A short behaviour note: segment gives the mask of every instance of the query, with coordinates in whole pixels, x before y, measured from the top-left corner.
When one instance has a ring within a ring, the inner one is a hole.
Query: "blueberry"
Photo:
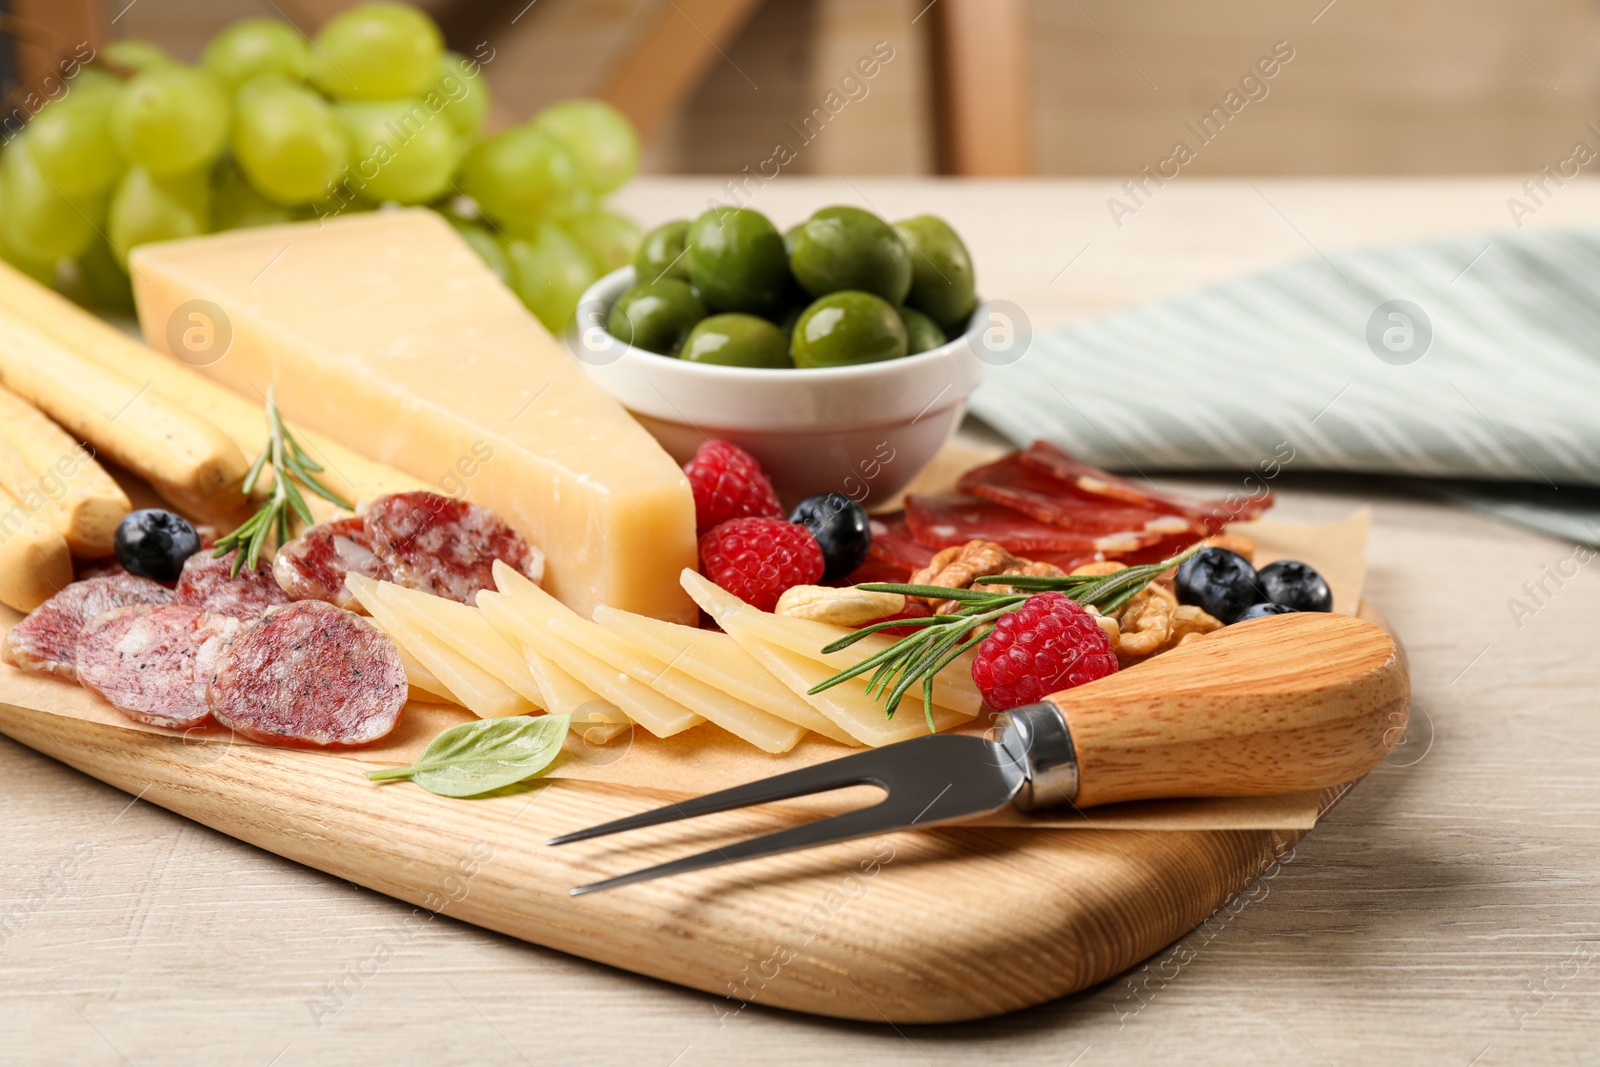
[[[824,581],[846,576],[858,568],[866,558],[872,541],[868,517],[862,505],[838,493],[825,493],[806,498],[792,512],[789,521],[803,525],[811,531],[820,546],[825,562]]]
[[[1253,605],[1245,610],[1235,622],[1242,622],[1264,617],[1284,614],[1297,613],[1297,609],[1279,604],[1268,602],[1264,602]]]
[[[200,550],[200,538],[192,525],[180,516],[161,509],[134,510],[121,520],[115,534],[115,554],[118,561],[129,573],[165,583],[177,582],[187,558]]]
[[[1246,609],[1264,599],[1257,585],[1257,574],[1249,562],[1237,553],[1217,547],[1209,547],[1201,550],[1179,567],[1176,577],[1175,590],[1180,603],[1199,607],[1225,624],[1235,622]]]
[[[1258,583],[1266,601],[1299,611],[1326,612],[1332,611],[1332,594],[1326,582],[1316,570],[1303,562],[1284,560],[1267,565],[1259,571]]]

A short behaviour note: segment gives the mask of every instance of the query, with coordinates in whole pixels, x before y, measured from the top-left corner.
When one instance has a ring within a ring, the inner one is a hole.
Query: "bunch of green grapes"
[[[426,13],[399,3],[370,3],[342,12],[310,40],[288,24],[263,18],[237,22],[209,42],[197,67],[180,63],[147,41],[117,41],[67,79],[65,92],[43,106],[0,156],[0,257],[46,283],[73,279],[81,299],[116,308],[131,308],[127,253],[139,244],[255,225],[333,217],[390,203],[429,205],[444,214],[512,290],[554,332],[568,324],[580,294],[599,275],[629,262],[640,236],[632,221],[603,208],[603,198],[634,175],[640,154],[636,135],[621,113],[597,100],[569,100],[550,106],[523,125],[491,135],[484,134],[490,95],[479,63],[445,49],[439,29]]]

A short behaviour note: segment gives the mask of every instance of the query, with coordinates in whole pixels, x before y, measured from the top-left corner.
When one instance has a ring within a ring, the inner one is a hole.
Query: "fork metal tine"
[[[884,812],[895,807],[888,799],[879,804],[820,819],[637,871],[571,889],[570,895],[577,896],[677,874],[695,871],[788,851],[879,834],[896,828],[903,823],[896,811]]]
[[[903,753],[888,755],[886,749],[877,749],[840,758],[679,802],[550,839],[548,845],[560,845],[734,809],[865,784],[873,784],[889,790],[897,770],[903,776],[906,770]],[[915,740],[938,740],[931,736]]]

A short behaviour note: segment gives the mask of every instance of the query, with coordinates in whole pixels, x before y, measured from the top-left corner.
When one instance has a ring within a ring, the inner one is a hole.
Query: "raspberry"
[[[775,492],[756,459],[748,453],[727,441],[711,440],[701,445],[694,456],[683,468],[692,488],[696,508],[697,534],[703,535],[726,520],[745,517],[783,518],[782,507]]]
[[[814,584],[821,578],[824,568],[823,554],[814,537],[806,527],[773,518],[736,518],[722,523],[701,538],[699,544],[702,572],[719,586],[760,610],[771,612],[784,591],[796,585]]]
[[[990,708],[1007,710],[1040,701],[1047,695],[1115,673],[1119,666],[1106,633],[1085,609],[1061,592],[1046,592],[1029,598],[1019,608],[1001,617],[988,637],[980,643],[970,674]]]

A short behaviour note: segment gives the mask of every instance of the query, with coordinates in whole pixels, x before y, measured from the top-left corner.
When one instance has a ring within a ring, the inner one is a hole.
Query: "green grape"
[[[174,62],[167,52],[152,42],[135,39],[123,39],[109,43],[99,51],[98,57],[113,65],[135,71],[141,71]]]
[[[574,159],[582,185],[591,191],[602,195],[618,188],[633,176],[638,166],[640,150],[638,138],[628,119],[608,103],[594,99],[571,99],[547,107],[535,116],[532,126],[563,144]]]
[[[393,3],[371,3],[352,8],[329,21],[315,37],[311,77],[315,86],[334,99],[381,100],[424,94],[436,77],[444,43],[438,27],[428,15],[409,6]]]
[[[119,78],[96,65],[84,65],[67,82],[70,95],[85,97],[91,96],[112,99],[119,94],[124,82]]]
[[[295,215],[292,209],[269,200],[254,188],[233,164],[225,162],[217,168],[212,178],[211,205],[211,221],[213,229],[221,231],[294,221]]]
[[[451,123],[457,133],[466,136],[475,135],[482,129],[490,106],[490,92],[478,64],[455,52],[446,52],[441,58],[437,77],[425,96],[431,107],[434,102],[431,98],[436,96],[444,115]]]
[[[141,244],[198,235],[207,231],[209,218],[209,191],[206,172],[200,171],[164,178],[158,177],[141,167],[133,167],[125,175],[112,196],[106,224],[107,232],[118,264],[126,266],[129,251]]]
[[[233,121],[231,143],[235,158],[253,186],[265,197],[283,204],[306,203],[325,194],[343,172],[348,152],[345,134],[333,110],[319,94],[277,76],[264,76],[251,81],[249,90],[239,95]]]
[[[598,275],[597,268],[581,245],[554,223],[545,223],[531,237],[514,237],[508,243],[508,255],[513,279],[512,288],[528,308],[553,334],[564,330],[571,319],[581,295]]]
[[[157,176],[181,174],[205,167],[218,157],[223,147],[228,127],[228,104],[222,87],[211,75],[195,69],[171,64],[147,69],[126,83],[110,114],[113,132],[127,160]]]
[[[372,199],[412,204],[432,201],[450,188],[450,180],[460,159],[461,147],[449,122],[429,110],[421,100],[406,99],[380,102],[345,102],[333,106],[348,138],[350,182]]]
[[[641,232],[634,222],[618,214],[602,209],[592,209],[562,219],[561,225],[584,246],[601,270],[606,273],[626,265],[630,262],[640,242]]]
[[[463,161],[460,176],[462,190],[476,201],[485,214],[501,222],[533,225],[553,208],[570,198],[574,190],[577,174],[571,157],[555,140],[528,126],[521,126],[501,133],[476,145]]]
[[[513,285],[513,275],[505,246],[500,239],[484,225],[446,215],[447,220],[508,288]]]
[[[40,283],[48,286],[55,285],[56,269],[54,261],[46,259],[39,259],[15,249],[6,238],[5,226],[0,225],[0,259]],[[8,206],[5,193],[6,179],[6,167],[0,161],[0,210]]]
[[[250,79],[261,74],[278,74],[295,81],[303,81],[309,76],[312,60],[311,50],[305,38],[289,24],[271,19],[248,19],[234,23],[211,40],[202,54],[202,66],[231,89],[236,89]]]
[[[130,314],[135,310],[130,280],[126,271],[118,262],[107,240],[97,235],[87,248],[76,260],[78,275],[89,303],[110,310]]]
[[[52,262],[77,255],[88,245],[104,212],[105,196],[95,195],[76,199],[67,197],[43,176],[33,161],[25,138],[11,146],[4,156],[4,203],[0,210],[0,227],[4,232],[4,244],[20,255],[39,262]]]
[[[102,91],[92,89],[87,92],[73,92],[40,111],[24,131],[29,155],[43,177],[67,197],[83,196],[103,191],[114,183],[123,166],[109,125],[111,97]]]

